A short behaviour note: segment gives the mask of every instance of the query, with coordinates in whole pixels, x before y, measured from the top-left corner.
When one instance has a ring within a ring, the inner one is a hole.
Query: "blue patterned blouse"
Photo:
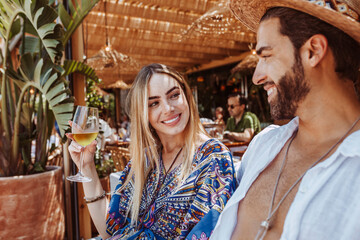
[[[229,199],[235,190],[236,186],[236,181],[234,177],[234,169],[230,152],[221,142],[216,139],[210,139],[200,146],[197,150],[194,156],[192,168],[192,172],[182,184],[178,186],[179,181],[177,178],[181,170],[179,166],[175,168],[167,174],[166,179],[157,180],[156,169],[150,172],[144,190],[140,206],[139,218],[141,223],[139,229],[134,229],[130,223],[130,218],[126,215],[132,195],[133,189],[133,183],[130,181],[128,185],[118,194],[113,195],[109,206],[107,218],[107,232],[112,235],[111,239],[189,239],[208,238],[215,226],[218,217]],[[120,175],[119,183],[116,188],[117,190],[122,186],[131,167],[131,161]],[[153,198],[152,194],[156,193],[157,183],[164,181],[159,190],[155,202],[149,207]],[[160,178],[165,177],[165,171],[163,166],[161,166],[162,173],[160,174]],[[202,219],[201,224],[195,225]]]

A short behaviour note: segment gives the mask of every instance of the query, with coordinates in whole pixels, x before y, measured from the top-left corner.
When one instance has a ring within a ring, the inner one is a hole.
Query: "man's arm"
[[[254,129],[251,128],[247,128],[243,131],[245,132],[238,133],[240,132],[228,132],[225,134],[224,135],[225,138],[227,138],[232,141],[241,141],[250,142],[252,138],[254,135]]]

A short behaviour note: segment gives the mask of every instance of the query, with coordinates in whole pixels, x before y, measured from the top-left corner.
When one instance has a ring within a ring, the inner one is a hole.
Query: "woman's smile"
[[[164,123],[168,125],[172,125],[172,126],[177,124],[180,120],[181,114],[179,114],[167,120],[161,121]]]

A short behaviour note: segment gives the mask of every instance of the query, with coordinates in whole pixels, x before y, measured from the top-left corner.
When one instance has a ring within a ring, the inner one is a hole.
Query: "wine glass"
[[[77,106],[74,116],[72,126],[72,131],[73,137],[79,145],[80,144],[83,148],[88,145],[94,140],[95,140],[98,134],[99,130],[99,126],[98,109],[90,107],[82,106]],[[81,151],[80,156],[80,165],[78,173],[75,175],[67,177],[67,180],[77,182],[89,182],[93,180],[89,177],[84,176],[82,172],[81,173],[83,162],[83,151]]]

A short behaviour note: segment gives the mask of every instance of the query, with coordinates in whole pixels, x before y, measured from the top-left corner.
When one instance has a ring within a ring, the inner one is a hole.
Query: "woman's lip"
[[[171,124],[175,122],[180,119],[180,115],[182,114],[178,114],[178,115],[168,120],[161,121],[166,124]]]

